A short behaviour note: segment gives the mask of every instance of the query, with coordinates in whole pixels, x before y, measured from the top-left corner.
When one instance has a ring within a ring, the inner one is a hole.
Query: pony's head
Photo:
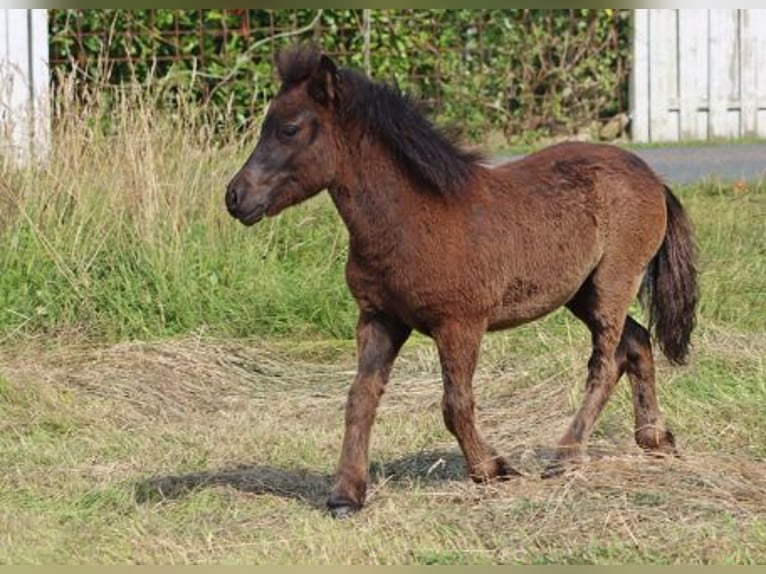
[[[335,111],[339,88],[339,74],[334,62],[312,45],[303,45],[277,53],[276,66],[282,83],[279,92],[270,103],[255,150],[227,186],[225,201],[229,213],[246,225],[252,225],[267,215],[271,216],[314,195],[332,184],[337,170],[339,141],[336,136]]]

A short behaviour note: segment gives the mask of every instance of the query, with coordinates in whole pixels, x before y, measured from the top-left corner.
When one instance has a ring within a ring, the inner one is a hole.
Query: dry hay
[[[411,452],[373,471],[369,504],[374,505],[396,487],[391,497],[402,496],[403,490],[419,484],[416,495],[428,498],[428,504],[461,503],[519,517],[519,500],[528,501],[528,516],[521,517],[539,534],[549,529],[560,537],[586,528],[625,530],[627,536],[639,536],[641,522],[651,515],[658,523],[701,520],[708,515],[724,512],[744,520],[766,520],[766,463],[743,456],[713,452],[684,452],[680,458],[652,458],[640,452],[629,435],[593,437],[585,464],[558,480],[542,481],[538,475],[546,460],[546,451],[569,421],[576,403],[572,389],[578,387],[577,361],[546,379],[518,387],[511,382],[515,373],[500,374],[492,360],[477,373],[478,416],[485,434],[526,476],[520,480],[481,486],[464,481],[462,461],[452,437],[437,441],[426,450]],[[355,370],[353,345],[317,346],[189,338],[147,343],[123,343],[108,347],[27,347],[23,354],[7,349],[0,351],[0,376],[20,384],[31,380],[76,394],[84,404],[91,399],[112,404],[109,423],[119,428],[149,421],[168,423],[239,411],[257,411],[266,404],[277,405],[288,422],[308,406],[339,427],[346,390]],[[405,351],[398,365],[379,417],[414,416],[427,411],[438,414],[440,398],[438,364],[432,348],[419,346]],[[259,484],[280,472],[254,474],[251,468],[233,466],[229,469],[199,474],[197,483],[226,484],[247,492],[278,492],[290,488],[287,482],[301,473],[285,472],[272,486]],[[320,504],[328,476],[307,471],[308,489],[314,505]],[[572,356],[581,357],[580,348]]]
[[[329,385],[347,380],[346,374],[336,364],[296,359],[294,355],[288,356],[276,346],[193,338],[155,342],[126,342],[107,347],[93,346],[58,346],[48,350],[39,346],[25,349],[22,355],[15,350],[0,351],[0,374],[9,380],[36,381],[55,388],[77,391],[84,396],[119,403],[118,417],[124,420],[148,418],[160,421],[169,421],[234,409],[246,401],[265,400],[290,388],[296,400],[322,395]]]

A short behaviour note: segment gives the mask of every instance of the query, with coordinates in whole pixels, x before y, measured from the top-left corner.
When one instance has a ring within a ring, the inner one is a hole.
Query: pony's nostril
[[[235,186],[231,185],[227,188],[225,196],[225,200],[227,208],[231,211],[235,210],[237,208],[239,201],[239,195]]]

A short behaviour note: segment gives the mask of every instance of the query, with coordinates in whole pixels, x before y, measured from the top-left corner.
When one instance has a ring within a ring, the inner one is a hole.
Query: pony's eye
[[[294,137],[298,133],[299,129],[298,125],[292,124],[284,124],[280,129],[280,136],[288,139]]]

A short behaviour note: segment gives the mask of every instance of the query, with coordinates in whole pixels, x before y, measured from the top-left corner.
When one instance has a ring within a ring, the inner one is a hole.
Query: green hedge
[[[566,133],[626,110],[631,10],[481,10],[453,9],[363,10],[359,9],[235,10],[85,10],[50,10],[51,60],[55,71],[78,75],[90,84],[161,83],[169,98],[190,97],[226,114],[227,121],[247,127],[275,92],[272,57],[276,48],[299,39],[314,38],[346,65],[367,68],[374,77],[394,82],[421,97],[439,119],[463,126],[470,137],[503,133],[510,143],[529,141],[547,135]]]

